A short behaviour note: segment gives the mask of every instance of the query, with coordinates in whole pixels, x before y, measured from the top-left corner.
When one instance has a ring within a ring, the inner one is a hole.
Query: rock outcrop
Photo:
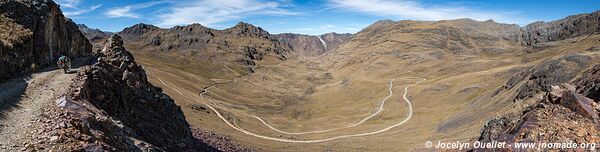
[[[594,99],[598,99],[597,89],[598,83],[597,79],[598,75],[598,66],[595,67],[586,71],[577,79],[573,81],[577,86],[567,83],[552,85],[546,89],[538,88],[537,89],[547,93],[544,99],[534,106],[523,111],[522,114],[514,118],[503,117],[490,120],[483,128],[480,136],[478,140],[485,142],[495,141],[506,142],[509,144],[529,142],[556,143],[574,142],[579,144],[600,142],[600,126],[598,126],[600,107]],[[503,150],[514,151],[519,151],[514,147],[509,147]],[[485,151],[490,149],[475,149],[475,151]],[[540,150],[550,150],[544,148]]]
[[[60,131],[58,137],[65,138],[63,145],[73,145],[65,149],[93,151],[98,150],[121,151],[207,151],[215,150],[195,138],[181,110],[168,95],[164,94],[161,89],[152,85],[147,79],[146,73],[142,66],[136,64],[134,57],[122,46],[123,42],[118,35],[113,35],[107,42],[104,49],[98,55],[98,61],[92,65],[82,69],[76,77],[68,95],[56,102],[63,109],[49,115],[57,116],[56,120],[50,121],[49,126],[65,124]]]
[[[521,100],[532,97],[537,93],[546,91],[550,91],[550,86],[568,82],[575,77],[584,69],[589,66],[592,61],[591,57],[577,54],[567,54],[569,55],[562,56],[556,59],[553,59],[543,62],[528,70],[521,71],[510,78],[496,93],[505,90],[511,89],[518,86],[519,82],[524,84],[519,86],[515,100],[513,101]]]
[[[581,77],[574,81],[578,92],[585,95],[590,98],[596,101],[600,101],[600,65],[596,65],[590,69],[585,71],[582,75]]]
[[[85,37],[78,29],[75,23],[64,17],[58,5],[50,0],[5,0],[0,2],[0,81],[28,73],[32,71],[37,67],[50,64],[54,62],[58,56],[62,54],[74,57],[90,55],[92,46]]]
[[[529,45],[533,45],[539,43],[562,40],[570,38],[592,34],[600,32],[600,10],[592,13],[586,14],[575,15],[567,17],[563,19],[550,22],[535,22],[527,25],[521,29],[522,44]]]

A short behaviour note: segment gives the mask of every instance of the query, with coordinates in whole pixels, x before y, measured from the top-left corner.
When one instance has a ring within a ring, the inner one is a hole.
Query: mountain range
[[[114,33],[89,28],[82,24],[77,25],[63,16],[58,5],[51,1],[8,0],[0,3],[1,46],[0,51],[0,99],[7,101],[0,105],[0,133],[0,147],[18,141],[5,150],[158,151],[456,151],[452,149],[430,149],[426,141],[490,142],[495,141],[510,143],[539,142],[553,143],[571,141],[578,143],[597,143],[600,139],[599,119],[600,81],[600,11],[570,16],[552,22],[535,22],[525,26],[467,19],[431,21],[401,20],[380,20],[354,34],[329,33],[315,36],[289,33],[273,34],[257,26],[241,22],[230,28],[219,30],[196,24],[166,28],[140,23]],[[52,65],[54,59],[64,54],[73,57],[77,66],[72,74],[63,74]],[[482,149],[470,147],[470,151],[515,151],[524,150],[513,147]]]

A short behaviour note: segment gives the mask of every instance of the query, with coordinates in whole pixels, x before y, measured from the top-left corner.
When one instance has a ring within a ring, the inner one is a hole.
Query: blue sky
[[[300,0],[101,0],[56,0],[67,17],[72,18],[75,22],[85,24],[92,28],[115,32],[138,23],[145,23],[167,28],[177,25],[185,25],[193,23],[199,23],[205,26],[217,29],[222,29],[230,27],[241,21],[261,27],[272,33],[296,33],[316,35],[330,32],[347,33],[354,33],[381,19],[402,20],[410,19],[417,20],[439,20],[463,18],[470,18],[478,20],[492,19],[502,23],[515,23],[523,26],[534,21],[550,21],[581,13],[589,13],[600,9],[600,2],[595,0],[580,0],[576,1],[558,0],[485,0],[459,1],[437,0],[314,0],[310,1]]]

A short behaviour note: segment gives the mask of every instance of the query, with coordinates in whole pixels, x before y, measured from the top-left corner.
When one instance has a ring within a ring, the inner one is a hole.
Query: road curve
[[[257,116],[253,115],[252,116],[257,119],[266,126],[271,129],[277,132],[287,134],[297,135],[304,134],[308,134],[321,133],[328,132],[340,129],[349,128],[357,126],[367,121],[377,115],[381,112],[383,111],[385,103],[393,94],[392,88],[393,86],[393,81],[396,79],[391,79],[389,82],[389,86],[388,90],[390,94],[383,99],[382,100],[377,110],[377,111],[368,116],[353,124],[347,126],[335,128],[324,130],[313,131],[299,132],[291,132],[283,131],[272,126],[265,121],[261,118]]]
[[[280,138],[271,137],[257,134],[236,126],[228,121],[226,118],[224,118],[218,110],[209,104],[204,104],[217,114],[218,117],[223,120],[226,124],[235,129],[245,134],[259,138],[276,141],[282,142],[297,143],[315,143],[328,141],[338,139],[344,138],[364,136],[376,134],[384,132],[394,128],[403,124],[410,120],[412,117],[413,111],[413,107],[411,101],[407,98],[408,90],[410,86],[416,85],[426,80],[425,78],[421,78],[424,79],[412,85],[406,86],[404,89],[403,99],[406,101],[409,107],[409,112],[407,117],[403,121],[379,130],[370,132],[355,134],[344,135],[327,138],[322,139],[308,140],[295,140]],[[212,99],[206,98],[203,95],[208,92],[208,88],[206,88],[203,93],[200,94],[200,98],[207,99],[216,106],[218,106]],[[189,98],[191,97],[186,97]]]

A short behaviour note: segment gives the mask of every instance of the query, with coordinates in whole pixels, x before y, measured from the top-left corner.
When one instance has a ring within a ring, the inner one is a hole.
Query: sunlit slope
[[[512,80],[556,65],[561,67],[556,74],[576,74],[598,59],[597,54],[591,47],[600,45],[598,35],[584,35],[557,41],[538,43],[534,46],[523,45],[516,25],[499,24],[492,21],[475,21],[467,19],[434,22],[412,21],[381,21],[355,34],[351,40],[338,48],[317,57],[294,57],[277,64],[262,66],[247,76],[229,75],[224,77],[206,76],[206,71],[187,67],[211,68],[210,65],[185,61],[186,56],[179,56],[182,60],[165,63],[148,54],[136,55],[137,60],[146,66],[152,82],[160,86],[182,106],[187,119],[192,125],[215,131],[219,134],[229,135],[235,142],[267,151],[327,150],[402,151],[421,149],[425,141],[474,140],[485,122],[502,113],[519,111],[528,101],[514,101],[515,97],[536,94],[526,92],[529,83],[524,80]],[[414,111],[411,119],[404,124],[379,134],[346,138],[310,144],[289,143],[254,137],[231,128],[203,103],[217,107],[229,122],[257,134],[277,138],[295,140],[313,140],[376,131],[404,120],[408,115],[408,104],[402,99],[403,89],[409,85],[407,98],[411,100]],[[228,82],[210,88],[203,99],[198,95],[204,88],[219,82]],[[370,118],[359,125],[352,126],[366,118]],[[384,100],[383,110],[377,111]],[[216,104],[211,104],[207,99],[214,100]],[[414,86],[423,78],[428,79]],[[256,118],[261,118],[265,123]]]

